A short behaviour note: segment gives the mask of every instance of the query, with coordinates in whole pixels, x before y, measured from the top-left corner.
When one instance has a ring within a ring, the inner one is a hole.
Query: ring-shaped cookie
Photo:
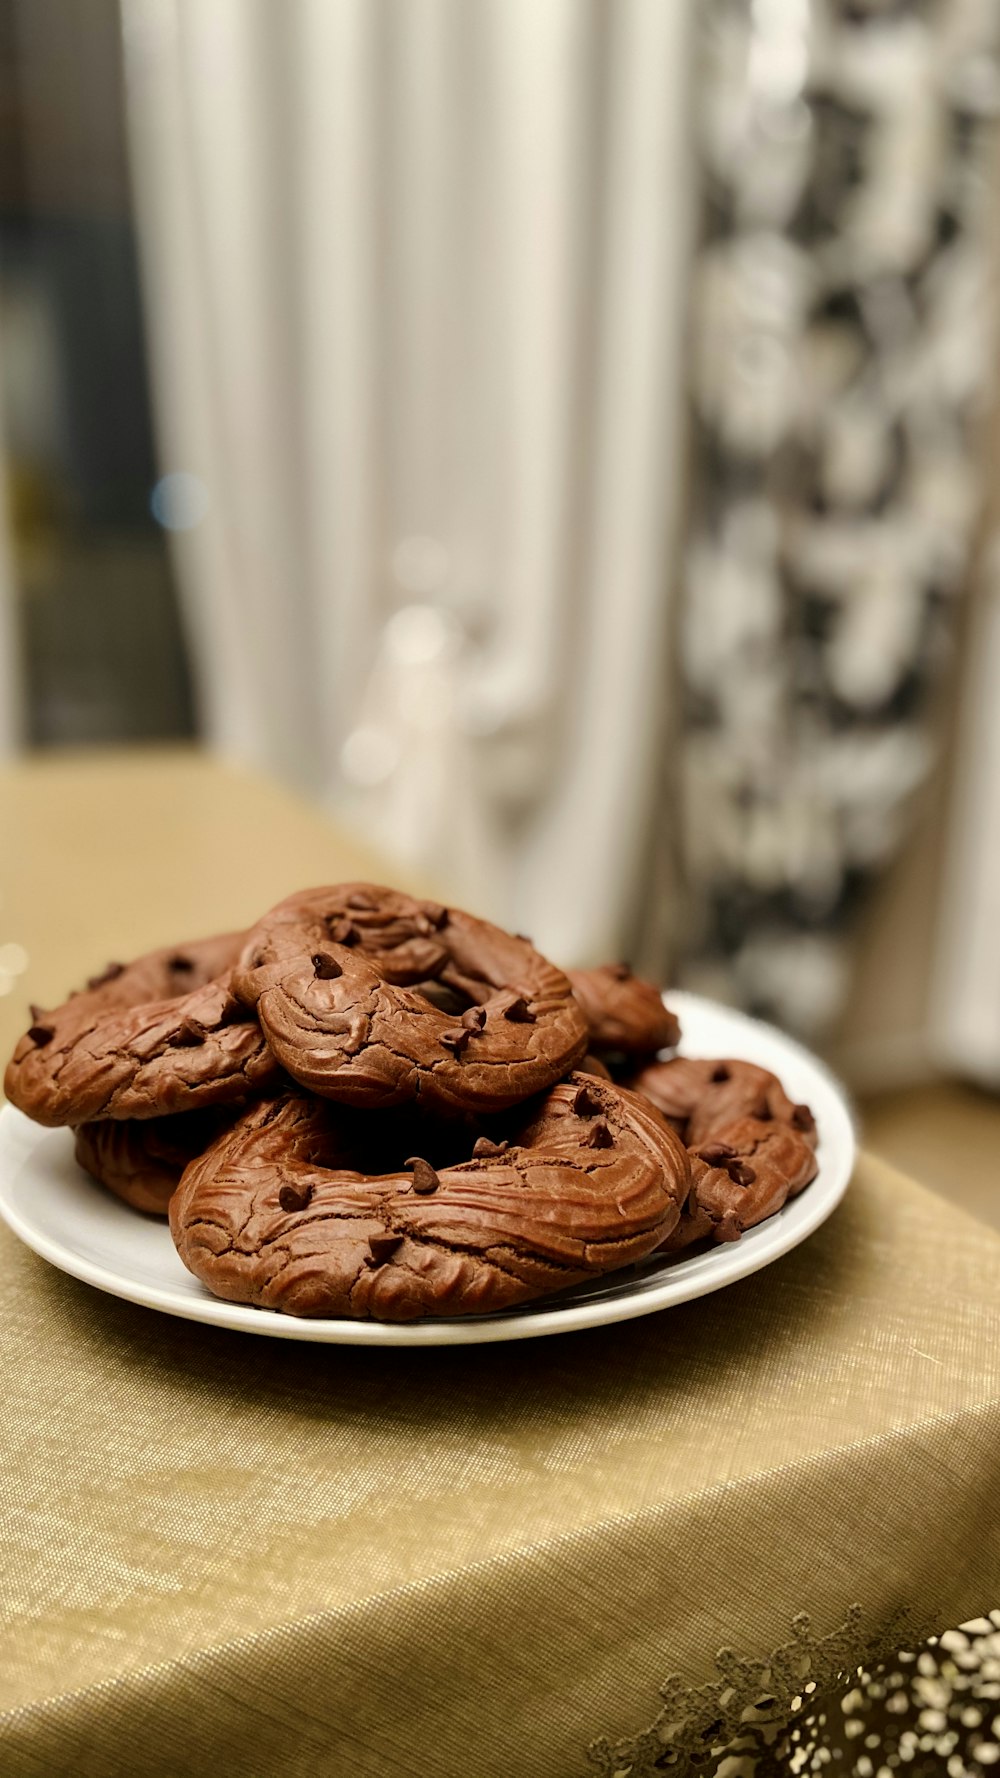
[[[149,1118],[194,1110],[205,1105],[237,1102],[275,1078],[277,1070],[256,1020],[229,990],[230,967],[243,935],[229,934],[151,953],[126,966],[115,965],[52,1012],[32,1008],[33,1023],[17,1045],[5,1072],[4,1090],[11,1101],[34,1120],[45,1125],[76,1125],[102,1118]]]
[[[501,1142],[479,1137],[468,1159],[436,1167],[431,1159],[411,1155],[404,1169],[371,1178],[345,1165],[353,1156],[340,1108],[293,1091],[252,1106],[186,1171],[170,1205],[170,1227],[182,1261],[215,1295],[303,1316],[371,1318],[389,1321],[497,1312],[614,1270],[649,1253],[673,1231],[689,1186],[689,1158],[675,1135],[643,1099],[602,1080],[577,1073],[503,1124],[509,1135]]]
[[[345,884],[299,894],[278,905],[251,929],[234,977],[234,989],[257,1014],[276,1059],[298,1083],[319,1095],[357,1106],[389,1106],[416,1100],[430,1112],[497,1112],[549,1087],[581,1058],[587,1046],[587,1023],[566,976],[525,940],[466,913],[368,884]]]
[[[744,1118],[724,1127],[717,1136],[690,1150],[691,1188],[680,1221],[662,1245],[665,1252],[677,1252],[706,1237],[720,1242],[737,1240],[748,1229],[771,1217],[815,1178],[818,1166],[814,1148],[802,1132],[787,1124]]]
[[[691,1190],[680,1222],[663,1244],[664,1251],[677,1252],[701,1239],[737,1240],[744,1231],[774,1214],[816,1177],[816,1123],[808,1106],[791,1101],[775,1074],[753,1063],[734,1059],[683,1058],[652,1064],[631,1077],[632,1088],[650,1099],[677,1130],[691,1157]]]

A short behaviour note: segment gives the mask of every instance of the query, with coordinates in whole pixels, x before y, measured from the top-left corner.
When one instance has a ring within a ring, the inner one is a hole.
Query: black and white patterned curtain
[[[949,656],[986,474],[978,439],[993,380],[992,232],[1000,216],[995,158],[1000,88],[1000,9],[994,0],[841,0],[704,0],[698,11],[702,69],[696,114],[704,182],[702,233],[692,274],[693,473],[680,646],[684,698],[679,837],[689,925],[682,980],[816,1036],[831,1025],[847,993],[850,931],[860,899],[904,836],[912,794],[932,765],[931,702]]]

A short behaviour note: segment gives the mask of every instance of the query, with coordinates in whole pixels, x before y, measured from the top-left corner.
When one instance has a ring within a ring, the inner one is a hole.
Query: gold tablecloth
[[[805,1611],[841,1668],[860,1651],[967,1619],[999,1598],[1000,1240],[880,1163],[864,1158],[843,1207],[808,1243],[762,1273],[707,1299],[622,1326],[506,1347],[378,1351],[281,1343],[175,1321],[88,1290],[0,1235],[0,1337],[3,1413],[0,1771],[7,1778],[261,1774],[261,1778],[573,1778],[598,1768],[649,1773],[676,1717],[708,1744],[738,1670],[719,1648],[756,1660],[793,1640],[791,1621]],[[780,1711],[811,1672],[824,1679],[822,1646],[800,1664],[779,1660],[769,1678]],[[205,883],[205,919],[177,918],[181,931],[221,919],[226,884]],[[295,880],[317,872],[290,849],[280,863]],[[91,944],[73,974],[103,960]],[[180,810],[162,845],[184,836]]]

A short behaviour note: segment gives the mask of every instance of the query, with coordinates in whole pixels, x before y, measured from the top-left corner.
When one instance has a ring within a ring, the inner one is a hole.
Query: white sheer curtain
[[[685,95],[689,85],[689,0],[181,0],[123,0],[132,151],[163,469],[166,516],[179,525],[176,546],[207,734],[214,745],[264,765],[355,814],[384,846],[571,959],[618,949],[652,811],[654,758],[665,705],[671,546],[678,478],[684,273],[693,200]]]

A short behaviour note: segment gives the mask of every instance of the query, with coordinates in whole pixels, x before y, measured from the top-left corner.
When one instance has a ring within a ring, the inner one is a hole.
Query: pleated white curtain
[[[689,0],[192,0],[123,0],[131,141],[163,471],[178,560],[207,736],[218,747],[263,765],[354,814],[385,848],[570,959],[616,953],[654,809],[654,764],[666,706],[672,530],[677,511],[684,278],[693,201],[689,137]]]

